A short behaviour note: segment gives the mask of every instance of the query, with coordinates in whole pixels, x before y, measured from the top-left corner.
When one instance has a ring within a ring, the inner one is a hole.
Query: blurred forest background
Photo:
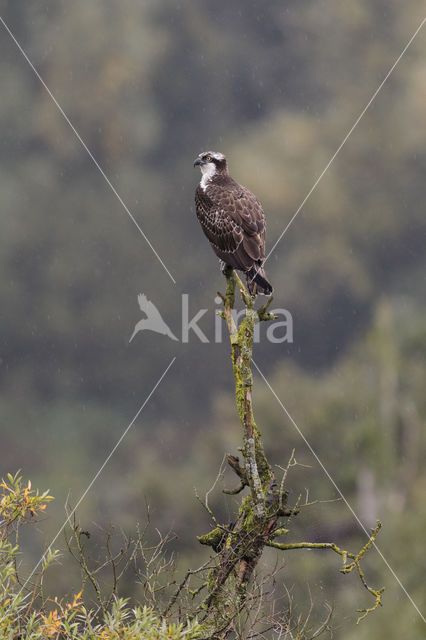
[[[199,324],[208,336],[213,337],[216,290],[224,287],[218,265],[194,215],[193,192],[200,173],[191,166],[198,152],[211,148],[226,153],[233,177],[253,190],[264,205],[268,224],[268,248],[272,246],[424,16],[424,4],[417,0],[349,3],[335,0],[262,1],[73,0],[13,0],[3,3],[3,17],[176,279],[172,282],[64,120],[2,25],[0,29],[1,122],[0,348],[1,474],[21,468],[24,476],[56,497],[36,539],[29,539],[24,564],[30,569],[63,521],[65,500],[75,503],[174,355],[177,361],[78,510],[82,525],[93,533],[94,546],[110,522],[130,533],[150,508],[153,528],[178,533],[174,546],[181,568],[193,566],[209,553],[196,545],[195,536],[208,530],[208,517],[194,497],[194,484],[201,493],[212,485],[225,451],[235,453],[240,441],[228,344],[201,344],[194,335],[186,345],[146,332],[127,343],[140,314],[136,296],[141,291],[156,304],[174,332],[180,336],[182,292],[189,294],[191,316],[200,308],[210,309]],[[426,122],[426,33],[422,30],[268,261],[266,269],[275,288],[274,306],[290,309],[294,320],[294,344],[270,345],[264,339],[255,348],[255,360],[364,523],[384,522],[378,545],[422,611],[426,612],[424,533],[426,526],[425,414],[426,298],[425,276]],[[339,559],[320,552],[286,554],[281,575],[302,611],[309,607],[308,586],[315,601],[334,603],[336,638],[423,638],[424,623],[375,550],[367,557],[365,569],[372,584],[385,586],[384,607],[356,628],[354,608],[371,603],[355,577],[338,574]],[[298,461],[310,466],[291,473],[292,501],[308,488],[310,500],[332,500],[337,494],[260,377],[256,378],[255,409],[273,464],[285,464],[294,446]],[[366,538],[343,502],[315,504],[293,522],[298,539],[329,540],[357,550]],[[57,591],[72,591],[73,567],[67,556],[52,573]],[[219,486],[210,504],[219,514],[233,508],[233,497],[222,497]]]

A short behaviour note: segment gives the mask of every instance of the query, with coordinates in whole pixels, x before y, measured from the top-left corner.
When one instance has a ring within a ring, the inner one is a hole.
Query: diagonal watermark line
[[[22,586],[16,597],[19,596],[22,591],[28,583],[38,568],[43,562],[48,552],[54,544],[70,520],[89,492],[93,485],[100,475],[127,434],[157,389],[176,360],[176,356],[174,356],[158,380],[133,418],[126,428],[117,442],[110,452],[101,466],[98,470],[72,510],[67,516],[67,517],[58,531],[48,546],[47,551],[42,555],[40,559],[34,567]]]
[[[411,37],[361,112],[326,165],[278,238],[265,258],[266,262],[296,218],[328,170],[375,99],[426,22],[426,18],[424,18]],[[290,414],[254,360],[251,360],[265,383],[300,436],[344,502],[358,524],[365,534],[369,537],[369,533],[336,483]],[[426,619],[413,599],[375,542],[373,542],[373,545],[394,578],[424,623],[426,623]]]
[[[322,462],[318,455],[304,435],[289,412],[280,399],[254,360],[252,359],[254,366],[290,421],[310,451],[341,498],[360,527],[369,538],[370,534],[330,474]],[[375,542],[373,542],[373,545],[394,578],[425,624],[426,624],[426,619],[413,599]]]
[[[277,246],[300,212],[304,206],[343,147],[371,105],[383,87],[410,46],[426,22],[426,18],[424,18],[405,46],[401,53],[397,58],[374,93],[369,100],[352,126],[347,133],[327,164],[295,212],[292,217],[267,255],[264,262],[266,262]]]
[[[174,284],[177,282],[156,250],[123,200],[99,163],[63,109],[24,50],[2,17],[0,15],[0,21],[3,26],[38,79],[77,138],[112,191],[156,257]]]

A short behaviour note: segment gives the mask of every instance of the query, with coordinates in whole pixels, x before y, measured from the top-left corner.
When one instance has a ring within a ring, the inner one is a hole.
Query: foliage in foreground
[[[211,625],[197,621],[196,613],[204,608],[194,600],[198,590],[184,589],[188,577],[199,573],[201,569],[212,571],[212,559],[197,571],[189,571],[176,592],[176,582],[169,572],[170,562],[165,555],[164,546],[168,538],[149,548],[142,547],[143,532],[116,555],[111,551],[110,540],[106,545],[108,564],[115,576],[112,591],[105,597],[98,574],[99,568],[90,563],[82,540],[90,535],[70,518],[66,544],[70,553],[77,561],[81,570],[81,588],[79,592],[59,598],[46,595],[45,580],[49,567],[59,561],[59,553],[51,549],[47,550],[37,568],[25,579],[21,577],[19,534],[23,526],[36,524],[52,498],[48,491],[41,494],[32,488],[29,481],[26,485],[19,474],[9,475],[0,484],[0,640],[55,638],[59,640],[81,639],[86,640],[135,640],[140,637],[146,640],[197,640],[208,637],[219,637],[220,633],[211,633]],[[264,634],[257,629],[267,629],[274,637],[301,640],[317,637],[328,630],[333,608],[327,606],[327,615],[321,623],[311,623],[312,603],[306,618],[294,614],[289,596],[288,608],[276,617],[261,617],[259,628],[259,614],[265,594],[265,586],[256,582],[251,598],[247,598],[248,616],[232,616],[233,629],[237,638],[246,638],[247,627],[254,631],[253,637]],[[136,565],[136,550],[141,551],[145,566],[144,570],[136,569],[136,573],[143,582],[142,602],[132,606],[130,599],[120,597],[117,585],[130,564]],[[157,592],[167,594],[167,587],[172,587],[174,594],[164,610],[164,600],[157,599]],[[89,606],[91,586],[94,590],[95,602]],[[230,615],[236,605],[230,601],[228,607]],[[125,570],[119,567],[123,558]],[[177,607],[178,614],[170,612]]]
[[[28,640],[37,640],[43,638],[94,640],[134,640],[139,637],[148,640],[189,640],[200,637],[200,626],[196,621],[185,623],[170,623],[166,618],[161,618],[148,606],[131,607],[128,600],[114,596],[109,610],[102,611],[100,607],[88,610],[83,604],[81,591],[68,599],[59,600],[44,596],[42,588],[44,576],[48,567],[58,555],[50,550],[44,557],[39,571],[31,584],[21,580],[19,573],[19,553],[18,534],[21,526],[34,523],[52,499],[48,491],[41,494],[31,488],[31,483],[24,485],[21,475],[9,476],[1,483],[0,514],[0,639],[24,638]]]
[[[227,283],[223,315],[230,334],[237,406],[243,433],[243,467],[236,456],[227,455],[228,462],[239,478],[239,487],[224,492],[235,496],[248,488],[250,493],[243,497],[236,520],[227,524],[220,523],[208,506],[207,496],[205,506],[214,523],[214,530],[198,538],[199,542],[210,547],[215,554],[197,570],[189,570],[163,609],[155,594],[161,592],[165,595],[176,580],[157,581],[171,567],[163,553],[164,540],[150,548],[143,547],[143,532],[117,552],[113,551],[111,536],[106,537],[106,560],[94,568],[86,552],[85,538],[90,539],[91,534],[76,523],[73,510],[68,516],[70,535],[66,537],[66,547],[81,569],[82,588],[75,596],[62,599],[45,597],[44,576],[49,565],[58,558],[58,553],[49,548],[26,579],[22,582],[18,561],[19,550],[18,535],[20,527],[36,520],[52,499],[48,491],[42,494],[23,484],[22,477],[9,475],[1,484],[0,525],[1,630],[3,638],[144,638],[148,639],[205,638],[224,640],[230,637],[246,638],[264,634],[257,629],[268,620],[266,629],[296,640],[316,637],[330,629],[331,607],[325,621],[311,634],[306,623],[294,626],[292,618],[281,610],[268,615],[265,609],[265,589],[256,580],[256,568],[267,546],[282,551],[309,549],[330,549],[342,557],[341,573],[358,573],[361,583],[376,600],[373,605],[360,611],[358,622],[380,606],[383,589],[374,589],[367,584],[360,562],[374,541],[380,528],[379,522],[360,552],[355,555],[331,542],[277,542],[290,531],[281,525],[283,517],[288,522],[300,512],[300,499],[292,508],[288,508],[287,472],[296,464],[292,454],[279,485],[265,454],[260,432],[254,420],[252,401],[252,351],[255,320],[267,321],[275,317],[267,311],[269,302],[255,312],[255,296],[250,296],[235,273],[228,268],[225,273]],[[132,565],[147,597],[132,608],[129,601],[119,596],[118,585]],[[233,312],[237,284],[245,306],[244,319],[237,326]],[[112,588],[108,596],[104,597],[100,571],[106,567],[112,568]],[[82,598],[86,585],[94,589],[97,608],[88,609]],[[195,576],[199,583],[194,590],[191,579]],[[138,567],[139,555],[144,563],[144,570]]]

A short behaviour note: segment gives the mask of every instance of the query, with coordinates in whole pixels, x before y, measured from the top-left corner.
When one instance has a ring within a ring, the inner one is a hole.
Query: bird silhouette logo
[[[146,330],[152,331],[164,335],[166,335],[174,341],[178,341],[178,338],[173,333],[163,319],[160,313],[153,303],[142,293],[138,295],[138,303],[141,310],[146,316],[146,318],[142,318],[135,326],[133,333],[129,341],[129,344],[138,332]]]

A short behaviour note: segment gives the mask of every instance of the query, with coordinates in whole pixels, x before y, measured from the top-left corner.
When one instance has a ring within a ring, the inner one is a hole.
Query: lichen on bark
[[[221,524],[214,518],[215,528],[208,533],[198,537],[200,543],[211,547],[216,554],[205,583],[207,594],[199,608],[205,637],[221,639],[226,637],[233,622],[244,607],[253,573],[266,547],[272,547],[284,552],[297,549],[330,549],[343,557],[342,573],[348,573],[355,569],[364,586],[375,598],[374,606],[362,611],[361,619],[380,605],[383,589],[373,589],[367,585],[360,564],[361,559],[373,543],[380,528],[380,522],[366,544],[358,554],[353,554],[330,542],[318,543],[299,542],[285,544],[276,541],[276,537],[289,534],[289,530],[282,526],[282,518],[294,517],[300,512],[297,503],[292,509],[287,506],[287,473],[292,463],[294,451],[279,485],[275,482],[274,474],[265,454],[260,431],[254,419],[252,395],[252,353],[255,322],[274,320],[275,316],[268,311],[272,297],[260,309],[255,309],[256,296],[251,296],[245,288],[237,274],[231,268],[225,268],[226,288],[225,294],[219,294],[223,302],[223,309],[220,313],[226,322],[230,338],[232,363],[235,381],[235,398],[243,434],[241,451],[244,460],[241,465],[238,457],[227,454],[228,463],[241,481],[237,489],[223,490],[229,494],[236,495],[248,487],[251,492],[242,499],[235,521],[227,524]],[[234,318],[235,293],[238,286],[245,309],[245,314],[238,327]]]

